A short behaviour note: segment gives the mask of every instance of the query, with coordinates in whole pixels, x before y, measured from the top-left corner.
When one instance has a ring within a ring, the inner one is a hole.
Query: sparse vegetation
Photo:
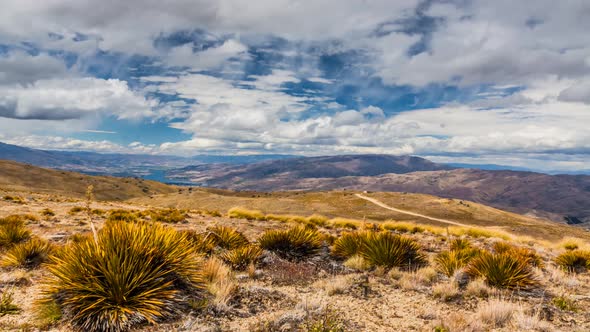
[[[247,245],[251,242],[240,232],[230,227],[224,226],[216,226],[208,229],[210,233],[210,238],[212,239],[216,246],[226,250],[230,250],[242,247]]]
[[[389,230],[394,231],[405,233],[420,233],[425,232],[426,228],[420,225],[414,223],[406,222],[393,222],[389,221],[391,222],[386,222],[381,224],[381,228],[385,230]]]
[[[570,250],[572,251],[567,251],[561,254],[555,258],[555,262],[566,271],[579,273],[580,272],[584,272],[590,269],[590,251],[582,250]]]
[[[55,216],[55,212],[52,210],[48,208],[44,208],[40,213],[43,217],[48,218]]]
[[[13,203],[18,204],[26,204],[26,203],[25,199],[19,196],[5,195],[3,198],[3,200]]]
[[[0,248],[6,248],[25,241],[31,237],[31,232],[25,225],[24,221],[22,217],[12,216],[8,217],[0,220]]]
[[[220,255],[220,258],[230,265],[233,269],[238,270],[243,270],[251,264],[256,263],[262,254],[262,250],[259,246],[255,245],[246,245],[244,246],[238,247],[225,252]]]
[[[53,256],[48,269],[54,277],[47,290],[47,294],[56,300],[63,311],[77,329],[88,331],[124,331],[135,325],[147,322],[151,323],[172,316],[183,307],[183,298],[196,296],[203,285],[198,254],[184,235],[172,229],[158,224],[116,222],[108,222],[98,233],[97,242],[90,239],[78,243],[72,242],[63,249],[58,256]]]
[[[186,221],[187,216],[186,211],[170,208],[168,209],[155,209],[149,210],[145,213],[150,216],[152,221],[167,223],[182,223]]]
[[[333,218],[335,219],[330,219],[327,224],[328,225],[334,228],[339,228],[350,229],[355,230],[360,228],[363,226],[363,222],[358,220],[342,218]]]
[[[445,283],[441,283],[434,285],[432,289],[432,293],[433,297],[439,299],[443,301],[450,301],[458,297],[460,293],[459,292],[459,288],[455,282],[449,282]]]
[[[476,252],[470,249],[463,249],[460,250],[443,251],[436,255],[434,261],[436,270],[441,273],[449,277],[453,276],[455,272],[462,268],[466,266],[469,262],[476,254]]]
[[[293,260],[299,260],[311,255],[314,255],[320,248],[322,244],[322,236],[316,230],[300,226],[296,226],[288,230],[268,230],[257,240],[261,248],[274,252],[282,258]]]
[[[387,268],[396,267],[416,267],[425,265],[427,261],[425,256],[421,251],[419,244],[409,237],[395,235],[389,232],[369,233],[363,244],[360,254],[368,263],[374,266],[382,266]]]
[[[515,305],[509,302],[496,299],[494,299],[480,305],[476,314],[477,319],[487,325],[493,328],[498,328],[506,326],[511,320],[514,314],[516,307]]]
[[[561,310],[566,311],[570,311],[574,312],[578,310],[578,309],[573,299],[565,295],[560,295],[562,296],[553,297],[552,302],[555,306]]]
[[[111,210],[108,215],[107,220],[107,222],[121,221],[128,222],[137,222],[139,219],[137,215],[133,212],[128,210],[118,209],[116,210]]]
[[[0,317],[3,316],[10,314],[14,314],[18,313],[22,309],[12,302],[14,301],[13,297],[14,297],[12,289],[4,289],[1,294],[0,297]]]
[[[18,243],[7,251],[0,261],[0,266],[5,267],[17,268],[17,267],[29,269],[35,268],[47,260],[53,249],[52,245],[47,241],[38,238],[34,238],[26,242]]]
[[[86,210],[85,209],[84,207],[77,206],[72,208],[68,211],[69,216],[70,215],[75,215]]]
[[[228,211],[228,217],[230,218],[234,218],[250,220],[263,220],[266,218],[265,217],[264,213],[258,210],[249,210],[244,208],[238,207],[234,207]]]
[[[488,285],[499,288],[510,289],[528,289],[538,285],[538,281],[528,260],[517,256],[513,256],[509,253],[503,253],[499,254],[487,252],[483,252],[471,261],[466,270],[467,274],[474,278],[483,278]]]

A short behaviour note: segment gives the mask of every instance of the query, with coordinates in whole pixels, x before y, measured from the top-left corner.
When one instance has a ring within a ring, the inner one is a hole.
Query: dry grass
[[[362,228],[364,224],[364,222],[359,220],[344,218],[333,218],[328,221],[327,224],[328,225],[334,228],[339,228],[350,229],[354,230]]]
[[[482,322],[488,326],[494,328],[498,328],[503,327],[510,323],[512,319],[517,308],[515,304],[505,301],[498,299],[493,299],[486,302],[482,302],[479,306],[477,311],[475,315],[476,319]]]
[[[572,250],[581,249],[585,249],[589,247],[588,243],[582,239],[574,237],[565,237],[554,246],[558,249],[563,249],[571,251]]]
[[[239,207],[234,207],[229,210],[228,211],[228,217],[230,218],[234,218],[250,220],[265,220],[265,216],[264,213],[258,210],[250,210],[245,208]]]
[[[355,270],[362,271],[366,271],[370,269],[371,265],[362,257],[358,255],[354,255],[347,259],[343,264],[346,267]]]
[[[204,262],[202,272],[207,291],[212,295],[208,303],[215,311],[226,312],[229,308],[229,302],[231,299],[237,288],[237,283],[235,280],[231,269],[220,260],[213,257]]]
[[[435,284],[432,288],[432,293],[433,297],[441,300],[447,302],[455,299],[460,296],[459,287],[455,282],[446,282],[442,283]]]
[[[331,278],[319,280],[313,285],[316,287],[322,289],[330,296],[336,295],[338,294],[342,294],[351,288],[353,284],[353,280],[354,276],[350,275],[339,275]]]
[[[466,287],[464,292],[465,296],[469,297],[482,298],[487,298],[492,292],[492,290],[486,283],[483,279],[477,279],[470,281]]]
[[[519,330],[524,331],[550,332],[554,331],[554,327],[546,321],[541,320],[538,312],[532,315],[524,313],[521,308],[513,317],[514,324]]]

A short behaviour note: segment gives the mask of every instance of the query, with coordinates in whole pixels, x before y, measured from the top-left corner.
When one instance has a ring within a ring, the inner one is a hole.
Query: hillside
[[[371,156],[355,156],[304,158],[257,163],[241,167],[225,165],[205,165],[185,168],[181,171],[170,172],[172,177],[191,181],[206,186],[234,190],[271,191],[320,191],[340,189],[423,193],[444,197],[468,200],[516,212],[582,226],[590,226],[590,175],[551,175],[539,173],[502,170],[452,169],[415,157]]]
[[[14,190],[30,192],[39,192],[56,194],[73,197],[84,197],[87,186],[93,184],[95,197],[100,200],[122,200],[137,197],[174,192],[176,188],[157,182],[134,178],[123,178],[103,176],[91,176],[73,172],[61,171],[41,168],[12,161],[0,160],[0,190]]]
[[[275,183],[272,190],[281,190],[282,183],[288,185],[302,179],[315,178],[338,178],[348,176],[375,176],[390,173],[406,173],[420,171],[446,170],[451,168],[447,166],[434,163],[420,157],[408,156],[378,155],[342,155],[338,156],[304,157],[265,161],[246,165],[213,164],[192,166],[167,172],[170,178],[193,182],[206,186],[230,188],[229,183],[245,184],[241,187],[232,189],[266,190],[266,188],[246,188],[254,182],[265,180]]]

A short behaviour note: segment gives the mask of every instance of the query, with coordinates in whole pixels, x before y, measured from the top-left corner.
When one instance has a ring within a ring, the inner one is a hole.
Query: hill
[[[100,200],[123,200],[136,197],[175,192],[175,188],[158,182],[145,180],[137,178],[123,178],[103,176],[91,176],[73,172],[46,169],[12,161],[0,160],[0,190],[13,190],[31,192],[38,192],[56,194],[73,197],[84,197],[88,185],[93,185],[96,198]]]
[[[233,189],[266,190],[281,190],[283,182],[287,185],[294,183],[302,179],[315,178],[338,178],[348,176],[373,176],[396,172],[400,174],[418,171],[431,171],[452,169],[448,166],[434,163],[420,157],[408,156],[378,155],[341,155],[336,156],[304,157],[265,161],[246,165],[213,164],[192,166],[167,172],[170,178],[193,182],[206,186],[230,188],[229,183],[244,183],[242,187]],[[274,184],[269,188],[251,188],[252,183],[267,179]]]
[[[504,170],[454,169],[444,165],[435,164],[418,157],[401,157],[374,155],[302,158],[262,162],[239,167],[228,165],[206,165],[190,167],[170,172],[171,178],[187,180],[205,186],[236,190],[269,191],[320,191],[340,189],[422,193],[444,197],[468,200],[515,212],[582,226],[590,226],[590,175],[551,175],[539,173]]]

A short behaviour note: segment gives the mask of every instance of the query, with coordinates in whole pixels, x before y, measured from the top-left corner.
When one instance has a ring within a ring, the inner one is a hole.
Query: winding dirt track
[[[383,208],[400,213],[422,218],[430,220],[444,223],[464,227],[473,227],[470,225],[464,224],[450,220],[433,217],[428,216],[413,212],[392,207],[376,199],[357,193],[356,196],[372,203]]]

